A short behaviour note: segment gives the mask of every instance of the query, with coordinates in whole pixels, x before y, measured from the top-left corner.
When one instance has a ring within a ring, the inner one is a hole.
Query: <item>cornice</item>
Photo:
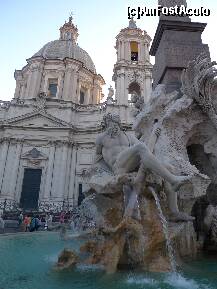
[[[161,41],[162,36],[164,32],[165,31],[167,30],[174,31],[200,32],[202,33],[205,28],[207,24],[205,23],[194,22],[178,21],[160,20],[151,46],[150,51],[150,55],[155,56],[156,53],[158,48]]]

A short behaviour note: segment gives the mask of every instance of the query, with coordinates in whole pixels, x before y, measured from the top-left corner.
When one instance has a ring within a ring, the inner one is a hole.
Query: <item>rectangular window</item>
[[[54,79],[49,79],[48,82],[48,95],[51,97],[56,97],[57,92],[58,80],[59,79],[54,78],[56,79],[52,78]]]

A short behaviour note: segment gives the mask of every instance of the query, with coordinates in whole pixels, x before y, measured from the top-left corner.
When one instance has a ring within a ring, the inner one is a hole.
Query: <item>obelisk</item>
[[[150,50],[150,55],[155,56],[155,64],[153,70],[153,89],[159,84],[165,84],[168,92],[170,92],[175,89],[179,89],[181,85],[181,74],[183,69],[186,68],[189,61],[195,59],[201,52],[205,52],[209,57],[209,49],[208,45],[202,43],[201,35],[206,26],[206,23],[192,22],[188,16],[170,16],[160,15],[158,26]],[[177,5],[183,5],[186,7],[187,4],[185,0],[158,0],[158,4],[165,7],[171,7]]]

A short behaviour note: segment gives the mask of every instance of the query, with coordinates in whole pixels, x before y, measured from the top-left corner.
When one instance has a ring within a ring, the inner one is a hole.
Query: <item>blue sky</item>
[[[53,0],[6,0],[8,1],[0,0],[0,35],[1,39],[0,52],[0,61],[1,65],[0,74],[0,99],[4,100],[8,100],[12,98],[15,90],[15,81],[13,75],[15,69],[21,69],[26,63],[26,59],[31,57],[35,53],[45,44],[50,41],[59,38],[59,28],[68,18],[70,12],[72,11],[74,15],[74,22],[78,26],[79,32],[78,44],[89,53],[96,66],[97,72],[103,76],[107,84],[104,91],[107,95],[107,86],[112,83],[112,76],[113,66],[116,60],[115,47],[115,37],[121,29],[128,25],[127,10],[128,6],[134,7],[142,6],[153,7],[157,5],[157,1],[109,0],[111,1],[95,0],[90,1],[80,0],[63,0],[59,1]],[[217,61],[217,41],[216,37],[217,23],[217,1],[213,0],[192,0],[187,2],[190,8],[196,8],[202,6],[211,9],[211,16],[207,17],[192,17],[192,21],[203,22],[209,23],[203,35],[203,42],[209,44],[212,59]],[[153,39],[158,20],[158,17],[144,17],[136,23],[140,28],[146,30]],[[154,60],[152,57],[152,62],[154,65]]]

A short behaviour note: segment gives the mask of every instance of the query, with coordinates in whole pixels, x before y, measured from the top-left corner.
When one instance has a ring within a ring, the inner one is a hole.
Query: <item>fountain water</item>
[[[158,196],[155,191],[152,187],[149,187],[149,189],[151,192],[155,200],[155,201],[159,215],[162,225],[163,231],[166,241],[166,246],[168,253],[169,258],[171,266],[171,268],[172,272],[176,272],[177,265],[175,260],[173,247],[172,246],[169,234],[168,226],[166,218],[165,218],[161,208],[160,202]]]

